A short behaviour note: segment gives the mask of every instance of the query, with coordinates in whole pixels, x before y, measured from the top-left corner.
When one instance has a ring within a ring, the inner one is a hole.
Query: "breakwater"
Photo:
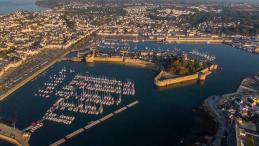
[[[138,104],[140,102],[136,100],[137,101],[132,102],[129,104],[115,111],[114,112],[107,115],[95,121],[93,121],[89,124],[88,124],[82,128],[79,129],[67,135],[63,138],[49,145],[52,146],[57,146],[62,144],[66,142],[66,140],[68,140],[86,131],[94,126],[103,122],[120,113],[126,110],[127,109],[132,107]]]
[[[160,70],[160,67],[154,63],[138,59],[134,59],[125,57],[115,56],[108,57],[104,56],[87,56],[85,59],[85,60],[87,63],[100,62],[104,62],[109,63],[107,62],[116,63],[132,66],[134,66],[146,68],[154,70]]]
[[[190,81],[195,80],[199,80],[203,81],[207,79],[205,78],[212,73],[212,71],[216,70],[218,66],[215,64],[214,64],[210,66],[206,68],[205,68],[198,72],[194,74],[190,75],[183,76],[177,77],[161,80],[162,76],[166,73],[165,71],[161,71],[154,79],[154,84],[159,87],[162,87],[174,84]]]

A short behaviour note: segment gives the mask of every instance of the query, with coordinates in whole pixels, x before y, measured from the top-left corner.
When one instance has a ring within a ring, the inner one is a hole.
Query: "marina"
[[[215,61],[216,58],[215,55],[212,55],[207,52],[204,53],[200,52],[196,49],[193,50],[188,53],[192,55],[190,56],[194,59],[197,59],[203,61],[208,61],[212,62]]]
[[[37,93],[33,94],[36,96],[39,96],[45,98],[49,98],[51,93],[53,93],[54,90],[56,86],[57,86],[62,83],[66,76],[65,71],[66,73],[66,69],[64,69],[66,68],[62,69],[58,72],[60,73],[54,74],[53,78],[52,76],[50,76],[49,81],[45,82],[43,86],[43,87],[40,88]]]
[[[129,80],[125,81],[117,80],[114,78],[109,78],[105,76],[94,76],[88,72],[84,74],[74,74],[74,69],[67,69],[64,67],[52,76],[51,75],[47,81],[43,83],[43,85],[34,96],[44,98],[46,99],[51,97],[56,99],[56,101],[47,111],[42,118],[35,123],[32,123],[31,127],[26,129],[33,133],[37,130],[43,127],[44,121],[48,121],[61,124],[68,125],[72,124],[76,118],[75,116],[71,116],[66,114],[73,113],[78,113],[86,115],[102,115],[105,106],[118,106],[121,104],[123,96],[135,96],[135,87],[134,82]],[[66,85],[64,81],[68,75],[74,76],[71,81]],[[105,117],[99,120],[103,121],[111,117]],[[60,86],[60,90],[55,89]]]

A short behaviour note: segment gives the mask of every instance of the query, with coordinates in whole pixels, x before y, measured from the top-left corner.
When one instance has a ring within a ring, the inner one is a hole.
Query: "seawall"
[[[154,79],[154,84],[159,87],[162,87],[174,84],[183,83],[181,82],[186,82],[194,80],[202,80],[202,81],[206,80],[206,77],[212,73],[212,71],[216,70],[217,69],[217,65],[215,64],[212,65],[194,74],[190,75],[189,75],[178,77],[168,79],[160,80],[164,73],[165,74],[164,70],[163,72],[162,70]]]

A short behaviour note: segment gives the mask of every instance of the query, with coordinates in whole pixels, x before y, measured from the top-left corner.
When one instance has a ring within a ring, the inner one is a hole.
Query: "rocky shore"
[[[218,127],[214,137],[211,142],[211,145],[214,146],[218,146],[222,145],[223,138],[225,134],[227,122],[227,120],[223,114],[218,107],[220,100],[220,96],[212,96],[208,98],[207,98],[204,103],[205,110],[208,112],[217,124],[217,128]]]
[[[217,123],[215,122],[213,117],[210,116],[210,115],[202,105],[201,107],[193,109],[193,114],[195,115],[195,119],[193,125],[196,125],[192,127],[191,127],[187,135],[180,141],[181,145],[186,146],[194,146],[209,145],[213,138],[214,134],[215,134],[218,127]]]

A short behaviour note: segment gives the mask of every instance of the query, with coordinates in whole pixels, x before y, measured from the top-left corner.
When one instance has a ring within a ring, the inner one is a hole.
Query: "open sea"
[[[45,9],[38,6],[35,5],[35,1],[37,0],[0,0],[0,14],[6,14],[19,10],[37,11],[43,10]]]
[[[122,104],[118,106],[108,107],[104,107],[104,114],[97,116],[92,116],[75,113],[76,119],[72,125],[64,125],[51,122],[44,122],[44,127],[33,133],[29,142],[31,146],[46,146],[66,136],[67,134],[84,126],[92,120],[99,118],[135,100],[139,100],[139,104],[125,111],[69,140],[63,145],[68,146],[133,146],[172,146],[183,145],[179,142],[187,137],[200,134],[204,127],[204,121],[200,115],[194,110],[202,106],[204,99],[212,95],[216,95],[235,92],[243,78],[257,74],[259,71],[259,55],[248,53],[226,45],[221,45],[207,44],[203,45],[199,44],[166,44],[150,42],[141,42],[136,44],[138,49],[150,48],[171,49],[178,48],[185,51],[190,51],[193,49],[214,54],[217,57],[215,61],[220,67],[224,67],[222,71],[218,71],[208,76],[204,84],[191,83],[183,86],[159,89],[154,87],[153,80],[156,73],[152,70],[116,64],[111,64],[97,63],[89,65],[84,62],[69,62],[65,61],[59,62],[54,65],[34,80],[30,82],[5,99],[0,104],[0,116],[2,120],[9,121],[16,121],[16,126],[20,129],[26,128],[34,121],[40,119],[51,105],[56,101],[56,97],[52,96],[48,99],[34,96],[34,94],[50,76],[57,72],[64,67],[74,69],[76,73],[71,73],[64,83],[65,84],[71,81],[72,77],[77,73],[84,74],[88,72],[94,75],[105,76],[122,80],[135,80],[136,95],[132,97],[122,97]]]

